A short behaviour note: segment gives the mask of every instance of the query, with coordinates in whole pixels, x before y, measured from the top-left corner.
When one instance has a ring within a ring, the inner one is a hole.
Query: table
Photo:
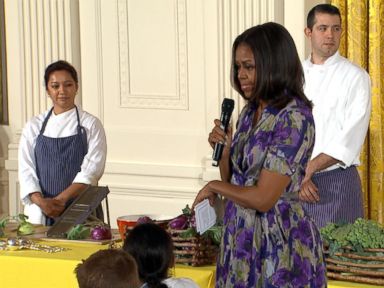
[[[23,288],[27,287],[50,288],[55,287],[59,288],[78,287],[74,269],[81,260],[86,258],[93,253],[101,249],[107,249],[108,245],[87,244],[60,242],[39,242],[42,244],[57,246],[70,249],[66,251],[55,253],[49,253],[38,251],[27,250],[7,251],[0,251],[0,288]],[[190,267],[182,265],[177,265],[171,272],[176,277],[187,277],[191,278],[202,287],[214,287],[215,271],[215,266],[199,267]]]
[[[107,245],[86,244],[78,243],[56,242],[42,242],[42,244],[53,245],[71,249],[66,251],[57,253],[47,253],[39,251],[26,250],[10,251],[0,251],[0,287],[5,288],[21,288],[30,287],[47,288],[55,287],[59,288],[78,287],[76,277],[73,271],[76,265],[93,253],[101,249],[108,249]],[[203,288],[210,288],[214,287],[215,271],[215,266],[192,267],[181,265],[178,265],[171,271],[175,277],[188,277],[192,279]],[[378,288],[379,286],[340,281],[328,280],[328,288]]]

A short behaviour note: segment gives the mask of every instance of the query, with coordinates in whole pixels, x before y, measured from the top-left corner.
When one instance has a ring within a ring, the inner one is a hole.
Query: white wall
[[[225,97],[237,98],[229,84],[230,49],[233,38],[247,27],[269,20],[282,21],[282,10],[277,1],[237,1],[187,0],[101,1],[80,1],[81,48],[88,53],[82,55],[82,68],[83,106],[101,118],[108,135],[108,159],[105,173],[100,184],[109,186],[111,193],[109,197],[112,218],[126,214],[152,213],[178,215],[186,204],[191,204],[196,194],[205,182],[201,180],[219,176],[216,170],[212,168],[210,158],[211,150],[207,143],[207,136],[212,126],[212,121],[219,113],[221,101]]]
[[[212,126],[213,119],[219,116],[221,100],[225,97],[233,98],[237,102],[235,116],[239,111],[242,103],[230,87],[229,76],[231,45],[234,38],[246,28],[267,21],[274,21],[285,24],[295,39],[301,57],[307,53],[303,32],[307,1],[284,0],[195,0],[191,1],[185,0],[63,0],[42,2],[37,0],[25,1],[6,0],[7,44],[10,119],[10,136],[6,166],[9,172],[9,211],[14,215],[19,209],[17,174],[17,143],[23,125],[30,117],[46,109],[50,104],[47,100],[42,82],[44,67],[54,59],[64,58],[74,63],[81,75],[81,95],[77,101],[86,110],[100,118],[106,130],[108,142],[108,152],[106,169],[99,185],[108,185],[110,190],[109,200],[112,225],[117,216],[128,214],[156,214],[177,215],[186,204],[191,204],[197,192],[206,181],[218,177],[218,171],[210,165],[211,149],[207,143],[207,136]]]

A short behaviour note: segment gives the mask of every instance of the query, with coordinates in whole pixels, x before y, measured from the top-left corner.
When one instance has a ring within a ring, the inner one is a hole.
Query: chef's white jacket
[[[20,139],[18,155],[18,172],[20,187],[20,198],[25,206],[25,212],[29,217],[28,221],[32,223],[44,223],[44,217],[39,207],[30,201],[29,194],[36,191],[41,192],[41,190],[36,172],[36,165],[34,153],[37,138],[40,132],[43,122],[49,111],[49,110],[31,119],[24,128]],[[106,138],[104,129],[99,119],[79,108],[80,125],[85,128],[87,135],[88,151],[84,158],[80,171],[76,176],[72,183],[79,183],[96,185],[103,173],[105,165],[107,148]],[[76,107],[72,109],[56,116],[53,111],[45,128],[43,135],[48,137],[57,138],[71,136],[77,134],[77,130],[78,122],[76,112]]]
[[[316,132],[314,149],[312,155],[312,159],[322,153],[326,154],[342,162],[325,169],[330,170],[340,167],[345,168],[354,165],[360,165],[359,156],[367,131],[369,123],[371,108],[371,101],[370,78],[367,72],[337,53],[326,60],[324,64],[320,65],[313,64],[309,58],[302,62],[305,78],[305,82],[304,91],[306,95],[314,104],[313,111]]]

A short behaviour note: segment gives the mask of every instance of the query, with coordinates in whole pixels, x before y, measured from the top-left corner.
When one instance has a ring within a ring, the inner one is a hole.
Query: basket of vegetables
[[[218,246],[219,248],[222,232],[221,225],[215,225],[201,235],[196,232],[195,217],[188,205],[183,210],[184,213],[171,220],[168,224],[168,232],[172,238],[174,246],[175,262],[180,264],[184,264],[192,266],[198,266],[209,265],[215,263],[218,252]]]
[[[359,218],[353,223],[343,223],[341,224],[331,223],[320,229],[321,234],[324,242],[325,252],[327,267],[327,277],[336,279],[362,283],[380,285],[384,285],[384,230],[382,226],[375,221]]]

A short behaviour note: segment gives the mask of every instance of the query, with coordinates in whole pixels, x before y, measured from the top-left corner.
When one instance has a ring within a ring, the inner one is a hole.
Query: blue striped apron
[[[364,216],[363,202],[362,197],[361,182],[356,166],[352,166],[345,169],[338,168],[333,170],[317,173],[312,178],[313,183],[317,186],[319,194],[320,201],[315,203],[302,202],[304,210],[311,216],[319,228],[326,226],[330,222],[336,223],[343,222],[353,223],[358,218]]]
[[[71,136],[59,138],[52,138],[43,135],[45,128],[54,108],[52,108],[47,115],[44,121],[36,142],[35,150],[36,168],[40,186],[44,197],[52,198],[56,196],[72,184],[73,181],[78,172],[81,171],[81,165],[87,152],[86,130],[80,125],[79,113],[75,105],[78,124],[77,129],[77,134]],[[46,225],[51,225],[54,223],[54,219],[47,217]]]

